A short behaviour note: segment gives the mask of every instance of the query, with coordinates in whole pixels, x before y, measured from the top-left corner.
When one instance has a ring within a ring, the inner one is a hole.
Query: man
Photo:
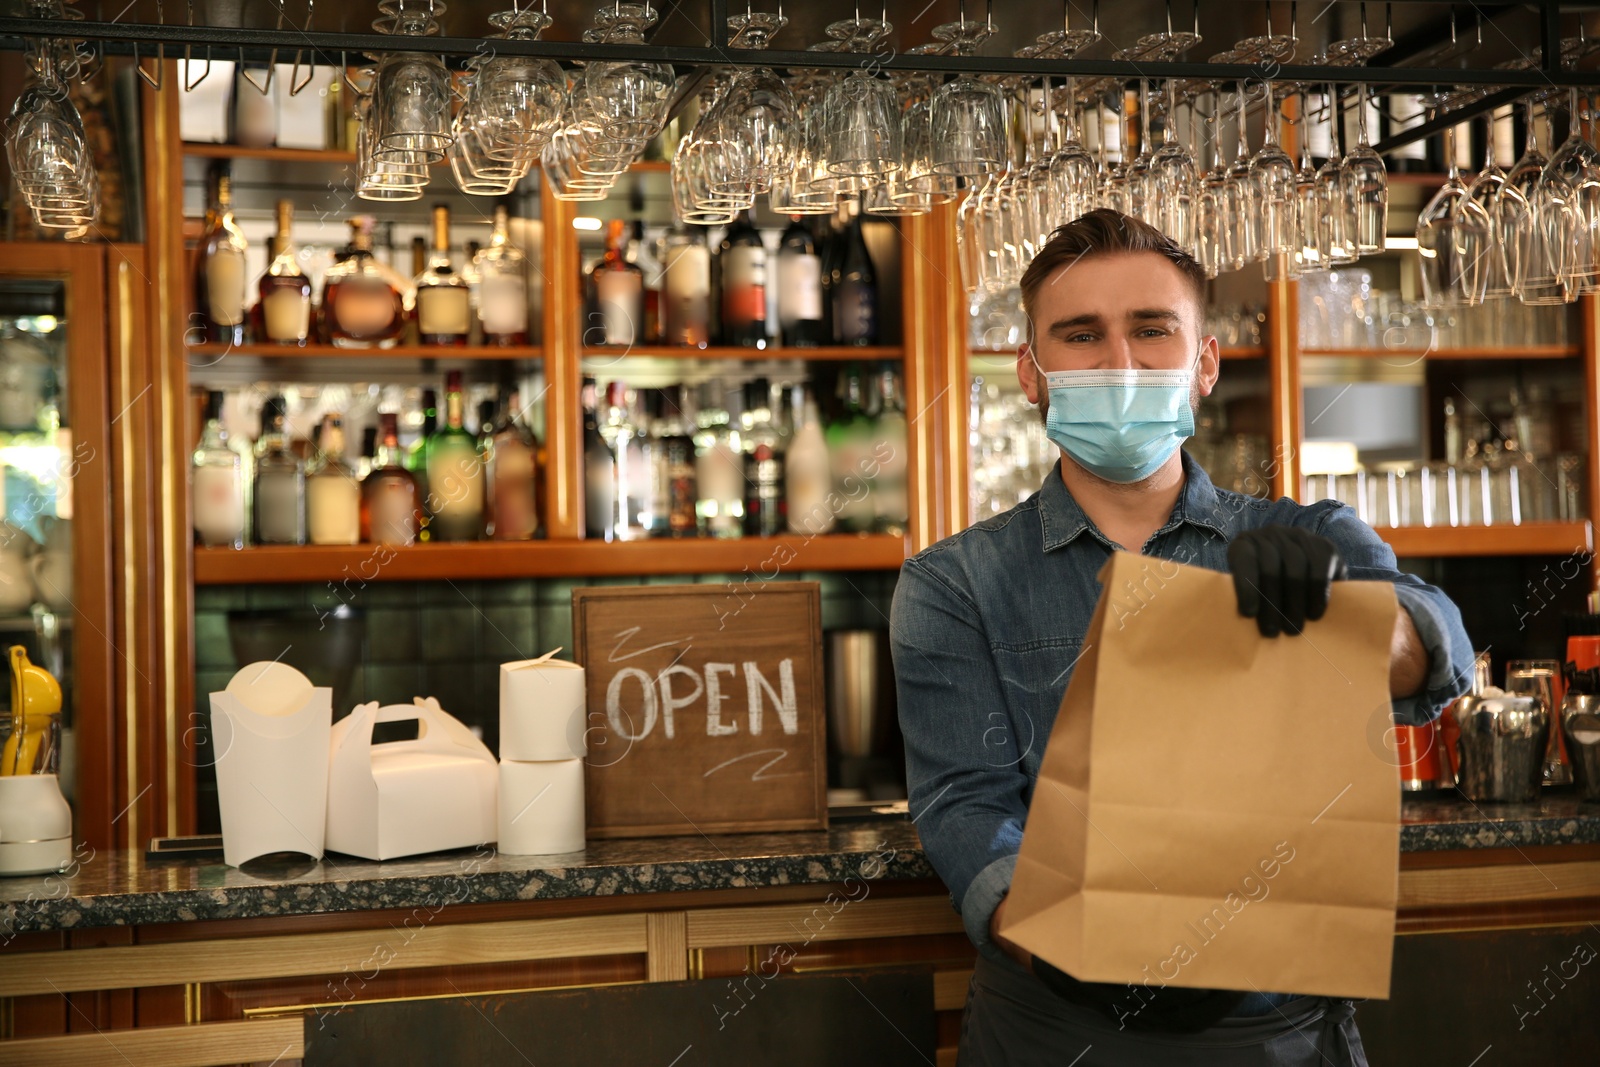
[[[1396,570],[1394,554],[1352,510],[1335,502],[1266,501],[1218,489],[1178,445],[1193,432],[1193,408],[1218,382],[1218,344],[1203,333],[1204,277],[1197,263],[1156,229],[1116,212],[1098,209],[1059,229],[1035,258],[1020,282],[1030,339],[1019,349],[1018,374],[1024,392],[1039,408],[1062,457],[1037,494],[1015,508],[934,545],[904,564],[894,600],[891,639],[908,767],[910,806],[927,854],[947,885],[979,954],[963,1023],[961,1067],[998,1065],[1283,1064],[1365,1065],[1349,1002],[1281,994],[1163,989],[1131,1021],[1113,1005],[1126,1000],[1127,987],[1081,983],[996,936],[1041,758],[1100,593],[1097,576],[1112,551],[1123,549],[1233,573],[1239,609],[1267,636],[1293,641],[1323,614],[1334,578],[1392,581],[1401,608],[1392,638],[1390,678],[1394,712],[1402,722],[1425,723],[1465,689],[1473,654],[1458,611],[1442,592]]]

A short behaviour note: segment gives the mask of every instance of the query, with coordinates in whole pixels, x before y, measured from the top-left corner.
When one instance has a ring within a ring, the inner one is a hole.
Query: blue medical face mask
[[[1047,436],[1081,466],[1109,481],[1126,484],[1144,480],[1160,468],[1195,430],[1190,399],[1195,363],[1179,371],[1150,369],[1042,371],[1048,393]]]

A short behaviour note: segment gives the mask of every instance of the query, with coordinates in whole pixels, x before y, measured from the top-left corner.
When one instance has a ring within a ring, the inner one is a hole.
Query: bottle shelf
[[[1326,357],[1444,361],[1457,360],[1514,360],[1559,359],[1579,356],[1580,352],[1578,345],[1530,345],[1517,347],[1470,347],[1427,349],[1301,349],[1301,356]]]
[[[273,146],[257,147],[223,143],[195,142],[182,142],[182,151],[184,155],[202,158],[227,159],[246,159],[297,162],[355,163],[356,155],[353,151],[334,149],[318,149],[288,148]]]
[[[630,357],[690,360],[736,360],[757,361],[783,359],[795,359],[813,361],[874,361],[903,359],[904,349],[898,346],[839,346],[754,348],[737,346],[709,346],[705,348],[661,345],[636,345],[632,346],[584,346],[583,353],[584,358],[609,358]]]
[[[1544,522],[1510,526],[1443,528],[1415,527],[1376,528],[1376,532],[1392,547],[1399,558],[1519,555],[1562,555],[1592,549],[1593,537],[1590,521],[1577,522]]]
[[[1267,353],[1263,346],[1250,346],[1248,347],[1221,347],[1219,351],[1220,358],[1224,360],[1234,360],[1263,359]]]
[[[387,348],[348,348],[325,344],[311,344],[300,346],[253,342],[240,345],[216,344],[198,344],[186,346],[186,352],[195,357],[223,357],[233,354],[265,358],[298,359],[310,358],[492,360],[535,360],[543,358],[542,346],[531,345],[513,346],[430,346],[415,344],[402,344]]]
[[[749,574],[755,582],[796,571],[897,570],[907,555],[903,536],[831,534],[812,537],[659,539],[611,543],[580,541],[481,542],[392,546],[364,544],[341,546],[263,546],[241,549],[195,548],[194,573],[196,585],[308,582],[348,582],[584,576],[593,577],[642,575]]]

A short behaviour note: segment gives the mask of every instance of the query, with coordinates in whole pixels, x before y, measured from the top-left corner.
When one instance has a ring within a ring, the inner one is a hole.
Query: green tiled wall
[[[304,614],[303,624],[280,658],[303,671],[318,685],[334,684],[330,671],[318,667],[318,654],[329,638],[318,626],[339,625],[327,615],[343,603],[363,615],[366,633],[346,687],[335,695],[335,719],[361,702],[409,703],[413,696],[436,696],[445,709],[469,725],[479,726],[490,749],[498,750],[498,665],[505,661],[536,656],[560,645],[562,658],[571,658],[571,594],[574,587],[744,582],[744,575],[708,575],[429,582],[376,582],[348,589],[327,583],[214,586],[198,587],[195,592],[196,724],[209,722],[209,692],[221,690],[238,667],[230,624],[250,628],[251,612],[292,611]],[[807,580],[821,583],[823,629],[887,629],[897,571],[876,572],[803,572],[779,575],[775,580]],[[202,832],[216,832],[214,782],[204,750],[198,760]]]

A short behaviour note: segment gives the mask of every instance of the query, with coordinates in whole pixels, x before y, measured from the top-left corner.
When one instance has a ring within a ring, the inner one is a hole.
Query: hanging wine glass
[[[1211,112],[1207,123],[1210,133],[1205,139],[1206,152],[1213,165],[1199,178],[1196,211],[1197,257],[1208,278],[1215,278],[1221,273],[1234,269],[1233,235],[1234,229],[1231,217],[1231,200],[1220,142],[1221,90],[1214,90]]]
[[[1600,290],[1600,264],[1597,260],[1596,226],[1600,226],[1600,156],[1583,136],[1583,111],[1579,106],[1579,94],[1576,88],[1569,91],[1569,133],[1562,145],[1554,151],[1542,174],[1535,201],[1536,209],[1546,204],[1560,204],[1568,237],[1564,244],[1562,271],[1570,290],[1580,294]]]
[[[1469,187],[1469,197],[1482,208],[1490,221],[1491,233],[1486,270],[1485,299],[1496,299],[1513,295],[1512,279],[1507,267],[1506,244],[1512,238],[1511,225],[1517,211],[1525,208],[1526,202],[1519,203],[1512,197],[1521,197],[1513,191],[1509,198],[1507,192],[1508,185],[1506,172],[1496,163],[1494,151],[1494,113],[1489,111],[1486,115],[1486,154],[1483,168]]]
[[[1236,141],[1236,161],[1227,169],[1227,182],[1230,201],[1230,212],[1234,227],[1234,269],[1241,269],[1245,263],[1260,259],[1263,254],[1261,239],[1261,205],[1257,188],[1252,174],[1246,127],[1246,93],[1242,83],[1237,94]]]
[[[1321,261],[1330,267],[1355,262],[1357,254],[1349,229],[1350,219],[1340,149],[1340,126],[1342,122],[1342,109],[1337,86],[1330,84],[1328,90],[1329,134],[1329,157],[1316,173],[1317,229],[1317,247]]]
[[[1063,143],[1050,161],[1050,194],[1058,205],[1059,224],[1071,221],[1093,208],[1097,184],[1097,173],[1094,160],[1079,139],[1074,81],[1070,76],[1067,80]]]
[[[866,186],[868,179],[879,178],[898,168],[902,157],[900,107],[893,85],[887,79],[876,77],[864,65],[829,88],[824,104],[826,169],[833,176],[863,178],[853,191]],[[828,28],[831,35],[841,25],[854,28],[849,41],[852,47],[863,40],[868,46],[890,33],[890,24],[879,20],[855,19]]]
[[[931,107],[935,173],[970,178],[999,169],[1005,162],[1005,134],[1003,98],[997,87],[989,82],[962,75],[940,87],[934,95]],[[963,20],[935,27],[934,38],[950,43],[958,56],[974,56],[982,42],[994,33],[992,24]]]
[[[1192,250],[1195,242],[1194,202],[1196,182],[1195,164],[1178,137],[1176,127],[1177,110],[1175,82],[1169,79],[1166,85],[1166,101],[1161,145],[1152,158],[1150,187],[1153,193],[1156,225],[1181,248]]]
[[[1296,191],[1296,171],[1294,162],[1280,146],[1278,138],[1278,104],[1271,82],[1266,84],[1263,144],[1250,163],[1250,177],[1253,193],[1260,212],[1260,250],[1263,256],[1271,257],[1293,252],[1299,240]]]
[[[1140,131],[1139,152],[1127,167],[1128,214],[1152,225],[1156,225],[1155,210],[1156,193],[1151,184],[1152,165],[1154,157],[1152,139],[1148,81],[1141,78],[1139,88],[1139,105]]]
[[[590,62],[585,73],[584,82],[588,102],[601,122],[606,138],[642,145],[657,134],[663,126],[674,88],[674,75],[670,65],[643,60]],[[646,43],[645,32],[658,21],[656,11],[647,3],[617,3],[602,6],[596,13],[596,22],[604,34],[604,41],[609,44],[642,45]]]
[[[1320,246],[1321,227],[1319,219],[1321,209],[1317,181],[1317,172],[1310,148],[1311,125],[1306,91],[1302,90],[1298,98],[1299,121],[1301,126],[1299,168],[1296,175],[1297,216],[1299,221],[1299,235],[1296,255],[1298,272],[1304,273],[1327,269],[1328,264]]]
[[[1122,135],[1122,118],[1118,113],[1106,108],[1111,122],[1102,122],[1101,150],[1102,172],[1099,196],[1100,206],[1124,214],[1132,214],[1130,198],[1125,139]],[[1117,131],[1117,159],[1105,166],[1108,135],[1113,128]]]
[[[1525,305],[1542,306],[1567,303],[1572,299],[1563,270],[1565,243],[1571,226],[1563,218],[1564,204],[1545,212],[1536,210],[1539,183],[1548,160],[1541,151],[1538,143],[1533,104],[1531,100],[1525,103],[1525,145],[1523,154],[1509,172],[1502,196],[1509,236],[1504,249],[1513,292]]]
[[[1466,185],[1462,182],[1455,153],[1454,127],[1445,127],[1445,152],[1449,168],[1447,180],[1419,215],[1416,232],[1421,273],[1422,307],[1433,310],[1478,305],[1483,302],[1488,276],[1485,266],[1491,246],[1490,221],[1483,208],[1472,199]]]
[[[1343,165],[1343,179],[1348,229],[1346,239],[1352,245],[1356,256],[1380,253],[1385,249],[1388,199],[1387,173],[1383,160],[1371,147],[1368,141],[1368,118],[1367,87],[1363,82],[1358,88],[1358,142],[1356,148],[1345,157]]]

